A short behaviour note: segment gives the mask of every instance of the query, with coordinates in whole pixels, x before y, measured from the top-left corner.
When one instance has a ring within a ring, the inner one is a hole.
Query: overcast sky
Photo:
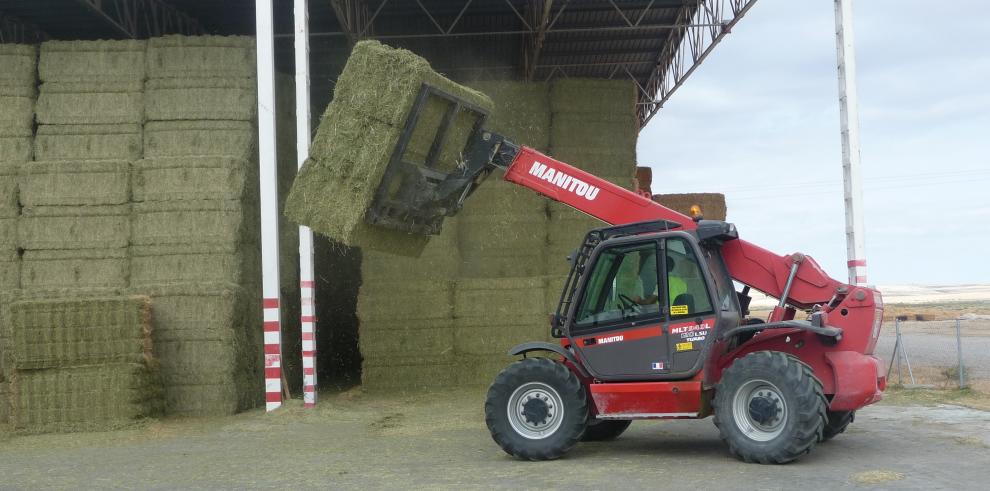
[[[638,160],[654,169],[653,192],[722,192],[727,195],[728,219],[737,224],[742,237],[782,254],[801,251],[812,255],[834,277],[845,280],[846,269],[833,4],[831,0],[760,0],[640,134]],[[990,2],[971,0],[940,2],[905,0],[857,0],[854,10],[859,89],[867,255],[870,283],[881,285],[990,283],[990,122]]]

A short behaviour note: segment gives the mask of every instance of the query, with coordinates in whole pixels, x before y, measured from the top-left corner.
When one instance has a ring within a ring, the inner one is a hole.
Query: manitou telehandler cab
[[[509,454],[529,460],[557,459],[580,441],[614,439],[636,419],[692,419],[712,417],[731,453],[747,462],[786,463],[810,451],[813,446],[842,432],[853,419],[856,410],[879,400],[886,383],[874,354],[883,314],[881,294],[870,288],[845,284],[829,277],[812,258],[801,254],[777,255],[742,239],[733,224],[682,215],[647,198],[483,129],[485,113],[463,101],[424,83],[365,219],[369,223],[414,233],[437,234],[445,216],[451,216],[494,169],[504,170],[504,178],[614,226],[591,230],[571,258],[572,266],[549,328],[560,343],[529,342],[508,351],[523,358],[500,372],[488,391],[484,414],[493,439]],[[403,160],[423,102],[436,96],[450,102],[425,165]],[[463,111],[477,112],[479,116],[455,170],[435,162],[454,116]],[[747,319],[751,288],[780,300],[767,319]]]

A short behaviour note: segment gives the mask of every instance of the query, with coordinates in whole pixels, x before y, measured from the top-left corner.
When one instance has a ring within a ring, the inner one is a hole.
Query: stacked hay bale
[[[8,292],[19,288],[21,260],[17,250],[17,226],[20,209],[17,192],[17,172],[23,163],[32,159],[33,124],[37,81],[36,73],[37,47],[32,45],[0,44],[0,126],[0,425],[7,423],[9,411],[9,389],[5,365],[7,335],[2,316]]]
[[[161,386],[156,361],[152,358],[150,300],[146,297],[119,297],[108,297],[53,299],[17,299],[4,310],[12,330],[11,356],[7,363],[11,376],[10,390],[13,402],[10,413],[12,426],[22,432],[53,432],[102,430],[131,424],[141,419],[160,415],[162,407]]]
[[[489,381],[507,363],[506,349],[523,340],[539,340],[547,337],[547,307],[544,303],[547,268],[548,201],[535,193],[503,180],[501,173],[495,173],[468,200],[458,216],[458,241],[461,257],[454,298],[455,334],[455,351],[458,356],[458,383],[471,385],[481,380]],[[494,99],[495,108],[485,127],[518,143],[546,152],[552,142],[549,104],[550,88],[549,83],[532,83],[508,81],[480,81],[469,84]]]
[[[726,206],[725,195],[720,193],[679,193],[675,194],[657,194],[652,197],[657,202],[680,213],[690,216],[690,211],[692,206],[697,205],[701,208],[704,218],[714,220],[726,220],[727,209]]]
[[[42,44],[39,62],[40,89],[37,118],[39,125],[34,145],[35,162],[22,165],[19,172],[20,202],[24,207],[19,228],[19,242],[24,254],[20,282],[23,289],[126,287],[128,279],[127,247],[129,239],[130,191],[130,161],[140,157],[145,41],[50,41]]]
[[[248,37],[203,36],[199,37],[168,36],[149,40],[146,59],[144,158],[133,163],[133,216],[129,258],[131,291],[151,296],[155,306],[156,352],[161,360],[167,412],[175,414],[227,414],[256,405],[261,394],[261,333],[259,232],[256,144],[256,107],[254,41]]]

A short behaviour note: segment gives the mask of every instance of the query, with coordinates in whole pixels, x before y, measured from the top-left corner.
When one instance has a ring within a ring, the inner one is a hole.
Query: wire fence
[[[953,389],[958,388],[990,389],[990,317],[970,315],[947,321],[911,321],[899,318],[892,324],[886,324],[879,339],[875,353],[887,361],[887,384],[915,387]]]

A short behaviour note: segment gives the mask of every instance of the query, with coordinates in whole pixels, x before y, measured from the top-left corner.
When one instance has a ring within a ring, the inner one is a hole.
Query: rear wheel
[[[581,438],[585,430],[588,411],[586,393],[577,377],[564,365],[545,358],[527,358],[510,365],[499,374],[489,389],[485,406],[486,422],[492,436],[504,451],[518,458],[533,460],[549,460],[559,458],[574,446]]]
[[[828,411],[827,415],[828,419],[823,432],[822,441],[827,441],[844,432],[848,426],[850,424],[854,421],[855,415],[855,411]]]
[[[589,419],[582,441],[610,441],[619,437],[631,424],[631,420],[607,420]]]
[[[792,356],[780,352],[760,351],[736,360],[724,373],[717,387],[714,402],[715,425],[719,428],[721,439],[726,442],[732,454],[743,461],[769,464],[780,464],[790,462],[807,453],[821,439],[826,421],[827,401],[823,393],[822,386],[810,367]]]

